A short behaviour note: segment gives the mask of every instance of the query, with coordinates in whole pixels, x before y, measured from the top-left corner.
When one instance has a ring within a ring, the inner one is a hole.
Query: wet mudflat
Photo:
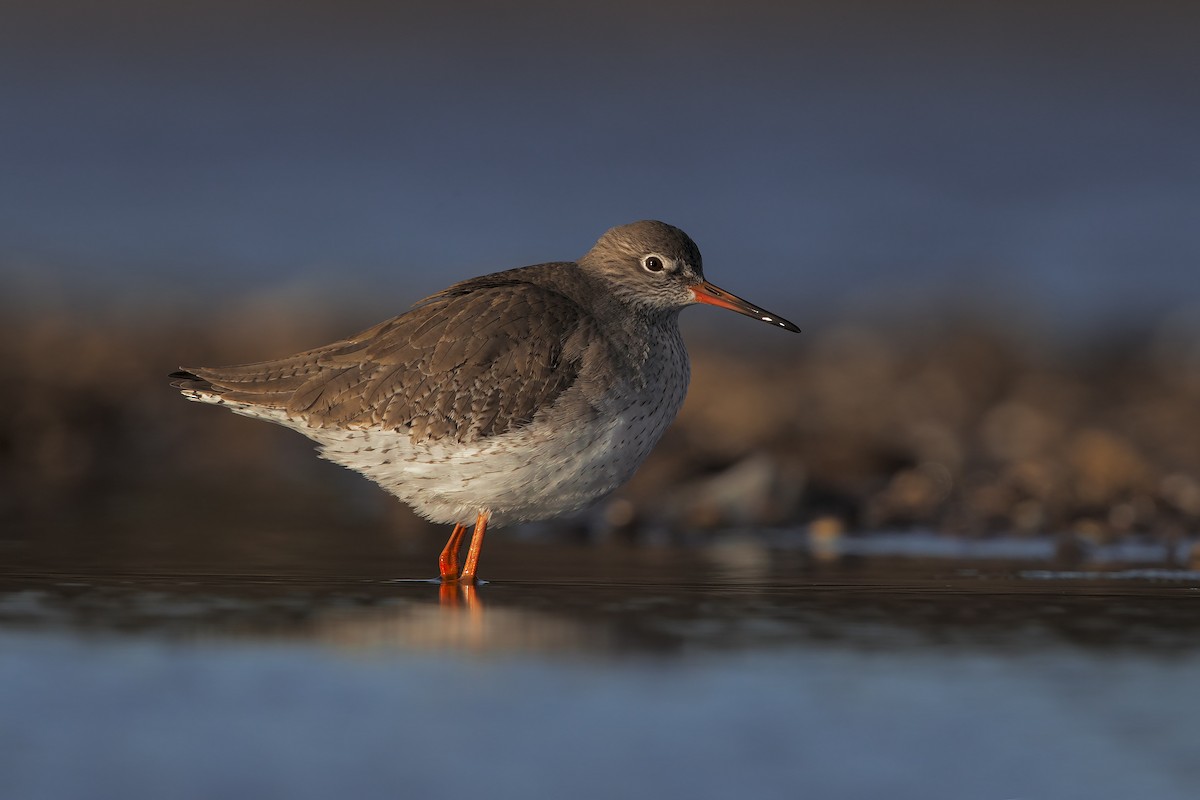
[[[760,538],[736,537],[709,547],[593,547],[495,539],[486,572],[495,580],[470,591],[426,581],[428,557],[297,565],[275,572],[260,564],[91,563],[84,569],[65,569],[70,560],[13,560],[0,570],[0,794],[6,797],[290,797],[448,795],[611,797],[656,794],[702,797],[1191,797],[1200,774],[1194,746],[1200,739],[1200,576],[1185,565],[1104,561],[1065,568],[1017,548],[987,556],[937,553],[935,537],[910,537],[906,555],[889,554],[886,541],[824,556],[806,548],[762,548]]]

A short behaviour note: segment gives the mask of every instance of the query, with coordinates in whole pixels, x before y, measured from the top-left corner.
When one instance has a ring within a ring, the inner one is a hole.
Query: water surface
[[[766,565],[747,549],[577,547],[497,540],[491,582],[467,592],[418,578],[431,568],[426,559],[368,563],[283,571],[155,569],[151,564],[69,572],[53,562],[7,569],[0,581],[1,790],[5,797],[374,797],[471,791],[498,797],[647,795],[817,797],[1190,797],[1200,774],[1193,747],[1200,738],[1200,621],[1196,573],[1177,567],[1058,569],[1032,560],[858,557],[822,561],[797,552],[774,552]]]

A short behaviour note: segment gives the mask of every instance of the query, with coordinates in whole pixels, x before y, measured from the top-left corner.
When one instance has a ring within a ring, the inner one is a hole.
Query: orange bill
[[[691,287],[697,302],[711,305],[735,311],[742,314],[779,327],[792,332],[800,332],[799,328],[789,321],[762,309],[734,295],[719,288],[707,281],[703,281],[699,284]]]

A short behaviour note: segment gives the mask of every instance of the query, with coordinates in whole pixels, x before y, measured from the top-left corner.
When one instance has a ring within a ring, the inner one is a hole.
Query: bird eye
[[[642,259],[642,264],[645,269],[650,272],[662,272],[665,266],[662,258],[656,255],[649,255]]]

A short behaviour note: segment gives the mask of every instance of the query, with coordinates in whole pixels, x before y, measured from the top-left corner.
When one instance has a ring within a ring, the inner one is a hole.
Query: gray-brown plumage
[[[486,522],[545,518],[586,506],[612,490],[634,472],[676,413],[685,395],[689,369],[677,322],[679,310],[697,301],[725,307],[795,331],[795,326],[704,282],[699,248],[680,230],[661,222],[645,221],[612,229],[577,263],[552,263],[510,270],[461,282],[419,303],[414,309],[342,341],[282,359],[232,367],[194,368],[170,376],[186,396],[295,428],[319,443],[323,456],[368,475],[429,518],[457,525],[440,563],[443,579],[458,579],[456,554],[467,521],[478,523],[462,579],[472,579]]]
[[[414,441],[448,439],[462,443],[500,434],[530,423],[538,410],[554,401],[576,381],[590,333],[595,332],[582,308],[567,296],[535,284],[478,279],[460,284],[427,300],[413,310],[340,342],[276,361],[240,366],[189,370],[206,387],[182,384],[180,388],[208,388],[230,402],[277,409],[316,428],[376,427],[408,432]]]

